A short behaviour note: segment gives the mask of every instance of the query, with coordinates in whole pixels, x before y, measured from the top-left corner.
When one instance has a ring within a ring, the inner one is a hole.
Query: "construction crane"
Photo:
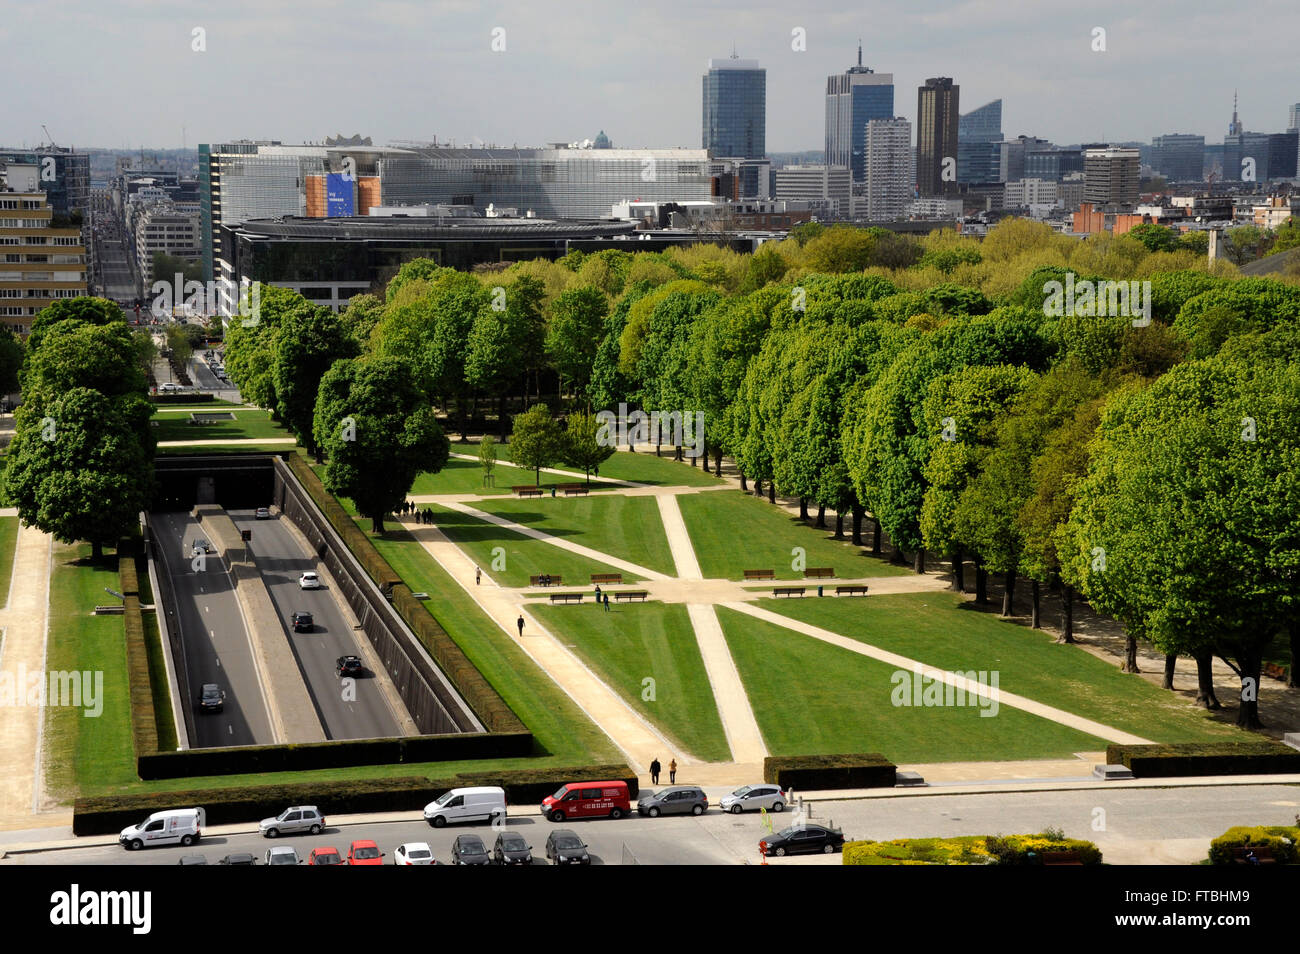
[[[56,146],[56,144],[53,139],[53,138],[45,124],[42,124],[42,128],[51,146]]]

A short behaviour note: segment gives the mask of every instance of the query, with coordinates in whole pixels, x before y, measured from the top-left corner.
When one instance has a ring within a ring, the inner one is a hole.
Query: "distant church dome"
[[[608,149],[612,148],[611,142],[603,130],[601,130],[593,142],[593,148],[600,149]]]

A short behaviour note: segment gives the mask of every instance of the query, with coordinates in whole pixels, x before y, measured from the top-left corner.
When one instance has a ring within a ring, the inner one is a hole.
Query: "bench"
[[[859,595],[864,596],[868,593],[868,585],[841,585],[836,587],[835,592],[836,596],[844,595],[849,596]]]
[[[530,586],[543,586],[560,585],[562,582],[562,577],[558,575],[550,575],[546,583],[541,582],[543,578],[540,574],[537,576],[530,576]]]
[[[124,615],[124,604],[113,604],[111,605],[96,605],[94,609],[94,615]]]
[[[1249,865],[1256,862],[1260,864],[1275,864],[1276,860],[1272,855],[1270,847],[1264,846],[1244,846],[1232,849],[1232,856],[1234,864]],[[1254,852],[1255,862],[1250,861],[1247,857],[1247,852]]]
[[[775,578],[774,570],[767,569],[765,570],[744,570],[744,580],[770,580]]]
[[[523,486],[512,486],[512,492],[521,497],[539,497],[543,495],[542,489],[536,486],[527,485]]]
[[[805,569],[804,574],[805,578],[832,578],[835,574],[833,568],[827,567],[819,567],[817,568],[809,568]]]
[[[1043,866],[1082,866],[1083,864],[1077,852],[1071,851],[1058,851],[1056,852],[1043,852],[1041,856]]]
[[[648,596],[648,591],[618,591],[613,593],[613,597],[615,601],[628,601],[635,600],[644,602]]]
[[[1264,674],[1281,681],[1285,681],[1287,677],[1287,672],[1285,667],[1274,663],[1264,663],[1262,667]]]
[[[551,603],[563,602],[564,603],[577,602],[582,603],[584,594],[580,592],[567,592],[565,593],[553,593],[549,594]]]
[[[592,574],[590,578],[591,583],[596,584],[622,584],[622,573],[612,573],[610,574]]]
[[[563,491],[566,496],[571,495],[586,495],[588,492],[588,487],[584,484],[561,484],[557,486],[559,490]]]
[[[773,597],[792,597],[796,595],[802,597],[805,595],[806,587],[777,587],[773,589]]]

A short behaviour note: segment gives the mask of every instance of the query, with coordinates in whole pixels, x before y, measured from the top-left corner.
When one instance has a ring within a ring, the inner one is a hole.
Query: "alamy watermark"
[[[891,702],[896,707],[981,707],[980,717],[995,717],[999,707],[999,671],[956,671],[949,673],[934,671],[926,672],[918,662],[911,670],[896,670],[891,676]]]
[[[224,278],[204,283],[196,280],[186,281],[182,273],[175,273],[173,279],[155,281],[150,288],[152,296],[151,313],[157,317],[174,316],[179,312],[187,316],[224,317],[241,316],[244,326],[257,325],[260,315],[260,284],[243,278],[237,284]]]
[[[684,456],[695,459],[704,453],[704,437],[705,417],[703,412],[628,411],[626,403],[620,403],[617,413],[606,410],[598,411],[595,416],[599,424],[596,438],[598,445],[604,447],[652,443],[663,443],[682,447]]]
[[[0,708],[28,706],[38,708],[49,706],[84,708],[83,717],[99,717],[103,710],[103,671],[59,671],[27,670],[25,664],[20,662],[15,672],[0,669]]]
[[[1106,281],[1077,280],[1074,272],[1067,272],[1064,283],[1054,280],[1045,282],[1042,289],[1045,296],[1043,310],[1046,317],[1078,316],[1093,317],[1131,317],[1133,327],[1145,327],[1151,323],[1151,281]]]

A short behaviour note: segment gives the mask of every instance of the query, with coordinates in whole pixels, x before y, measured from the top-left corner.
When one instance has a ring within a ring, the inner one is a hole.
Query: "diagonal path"
[[[568,477],[582,481],[587,480],[588,475],[572,471],[547,467],[542,467],[541,472],[553,475]],[[632,488],[653,486],[641,483],[620,480],[594,475],[603,483]],[[476,455],[451,452],[448,457],[456,459],[479,462],[480,458]],[[498,460],[495,465],[527,471],[534,471],[534,468],[524,468],[510,461]]]

